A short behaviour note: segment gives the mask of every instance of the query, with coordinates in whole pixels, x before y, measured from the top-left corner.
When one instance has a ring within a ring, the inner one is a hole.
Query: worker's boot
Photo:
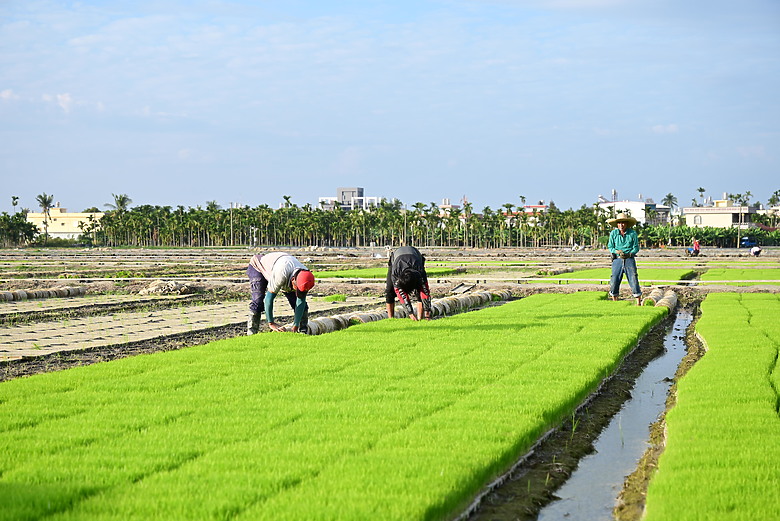
[[[258,333],[259,328],[261,319],[261,313],[254,313],[256,314],[251,314],[247,322],[247,335],[252,335]]]

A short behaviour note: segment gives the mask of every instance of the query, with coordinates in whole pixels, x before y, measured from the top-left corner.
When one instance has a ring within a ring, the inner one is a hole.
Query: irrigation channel
[[[555,494],[558,498],[540,511],[538,520],[549,521],[561,519],[599,521],[611,521],[616,498],[620,491],[625,477],[633,471],[646,448],[650,426],[664,410],[667,396],[673,377],[680,362],[686,353],[685,332],[692,319],[691,313],[683,309],[677,313],[673,326],[664,339],[664,353],[650,362],[636,381],[631,397],[598,438],[594,446],[595,453],[584,458],[569,479]]]
[[[650,429],[665,410],[668,394],[679,365],[687,353],[686,338],[694,313],[690,308],[680,308],[647,335],[626,359],[618,373],[604,384],[596,397],[581,408],[577,416],[549,435],[493,490],[481,500],[476,512],[462,518],[471,521],[532,520],[612,521],[618,498],[627,476],[636,470],[638,463],[650,445]]]

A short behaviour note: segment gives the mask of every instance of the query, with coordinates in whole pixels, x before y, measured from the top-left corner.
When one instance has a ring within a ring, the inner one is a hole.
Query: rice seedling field
[[[780,373],[777,364],[780,345],[780,297],[776,294],[744,293],[711,293],[701,305],[702,314],[696,328],[707,348],[706,353],[677,384],[677,401],[666,417],[667,441],[656,473],[650,483],[647,497],[646,520],[718,520],[723,519],[756,520],[780,519],[780,420],[778,416]]]
[[[329,271],[314,271],[315,278],[355,278],[378,279],[386,279],[387,275],[387,265],[383,267],[355,269],[348,269]],[[456,273],[456,270],[451,268],[425,267],[429,278],[448,275]]]
[[[650,283],[687,280],[695,277],[695,271],[691,269],[667,268],[645,268],[638,266],[638,276],[641,284]],[[544,278],[558,280],[563,279],[568,280],[573,283],[577,283],[578,279],[584,282],[591,282],[594,280],[604,280],[609,281],[611,274],[611,268],[596,268],[594,269],[588,269],[546,277]]]
[[[700,278],[703,282],[710,283],[716,283],[720,282],[736,286],[748,286],[760,284],[780,285],[780,269],[742,268],[709,268],[702,274]]]
[[[0,519],[294,519],[450,519],[464,509],[486,484],[505,471],[547,431],[567,417],[614,370],[639,339],[667,310],[605,301],[603,293],[582,292],[571,294],[540,294],[500,306],[423,323],[400,320],[373,322],[321,336],[266,334],[234,338],[182,350],[135,357],[0,383]]]

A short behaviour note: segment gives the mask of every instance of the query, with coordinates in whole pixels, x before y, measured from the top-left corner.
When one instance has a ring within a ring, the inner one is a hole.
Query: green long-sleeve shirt
[[[637,231],[632,228],[628,229],[623,236],[617,228],[611,231],[609,238],[608,248],[611,253],[616,254],[617,250],[621,250],[625,253],[634,255],[640,251]]]
[[[294,312],[294,320],[293,325],[299,327],[307,307],[306,298],[305,296],[301,297],[296,297],[296,304]],[[264,301],[264,305],[268,322],[270,323],[275,321],[273,311],[276,294],[269,291],[266,294]]]

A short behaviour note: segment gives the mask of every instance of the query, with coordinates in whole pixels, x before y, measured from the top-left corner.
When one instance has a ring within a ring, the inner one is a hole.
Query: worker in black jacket
[[[391,253],[388,264],[388,272],[386,284],[386,300],[388,317],[393,319],[396,297],[406,308],[409,316],[412,320],[431,319],[430,293],[424,264],[426,258],[415,248],[411,246],[403,246]],[[412,306],[411,299],[414,295],[417,301],[415,311]]]

